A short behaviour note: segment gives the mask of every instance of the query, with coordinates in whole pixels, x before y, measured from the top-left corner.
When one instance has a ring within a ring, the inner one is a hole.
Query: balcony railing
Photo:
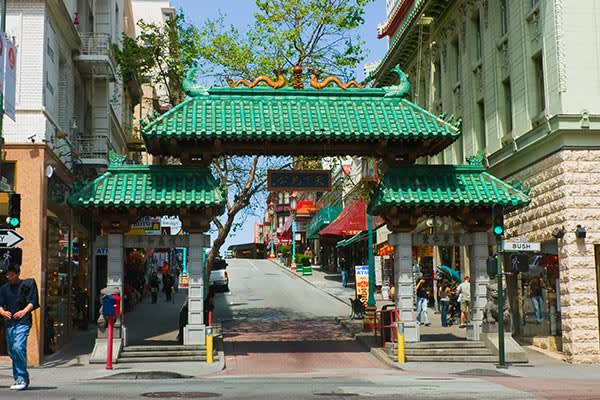
[[[84,67],[83,74],[91,74],[99,76],[104,76],[113,79],[117,65],[112,46],[111,38],[109,34],[101,33],[81,33],[80,36],[82,44],[80,53],[75,59]]]
[[[94,136],[81,136],[77,137],[75,145],[79,154],[80,161],[84,164],[99,164],[108,165],[108,158],[109,142],[108,137],[101,135],[96,135]]]

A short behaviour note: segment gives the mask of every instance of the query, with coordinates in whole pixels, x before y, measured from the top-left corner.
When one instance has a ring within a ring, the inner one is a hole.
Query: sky
[[[206,20],[215,18],[221,13],[226,15],[226,23],[235,25],[240,31],[254,22],[253,14],[256,9],[254,0],[219,0],[214,3],[204,0],[171,0],[171,6],[178,10],[182,10],[187,20],[200,27]],[[359,33],[366,44],[367,56],[363,64],[357,68],[356,76],[359,80],[364,78],[363,65],[379,61],[385,54],[387,47],[387,39],[377,39],[376,31],[377,25],[384,22],[386,10],[385,0],[375,0],[367,6],[365,16],[365,24],[359,29]],[[246,221],[243,228],[227,240],[221,250],[223,254],[229,245],[237,243],[248,243],[253,241],[254,225],[258,218],[250,217]]]

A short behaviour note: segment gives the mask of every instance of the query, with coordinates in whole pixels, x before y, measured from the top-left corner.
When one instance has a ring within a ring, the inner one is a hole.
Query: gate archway
[[[222,212],[224,201],[217,183],[207,168],[215,157],[230,155],[336,156],[341,155],[366,156],[382,159],[386,171],[369,208],[371,213],[383,217],[392,233],[389,241],[396,246],[397,302],[407,329],[407,340],[418,341],[419,335],[412,308],[412,290],[405,272],[411,263],[412,233],[419,217],[426,215],[447,215],[457,218],[471,239],[473,256],[472,275],[478,280],[474,286],[475,315],[471,338],[478,339],[485,293],[483,288],[487,282],[484,275],[489,242],[488,233],[491,221],[491,208],[495,206],[521,207],[530,201],[526,194],[486,172],[481,160],[471,159],[469,166],[414,165],[418,158],[437,154],[461,136],[461,122],[431,113],[406,99],[411,90],[407,77],[399,68],[395,68],[399,81],[398,85],[382,88],[349,87],[333,79],[321,82],[313,75],[310,88],[304,86],[301,68],[295,68],[293,79],[282,86],[258,84],[271,81],[262,76],[252,83],[244,81],[226,88],[203,88],[193,82],[194,70],[188,73],[184,86],[188,99],[164,114],[144,123],[142,135],[148,150],[153,155],[179,157],[183,166],[113,166],[103,175],[72,196],[71,203],[76,208],[90,211],[107,236],[109,251],[109,286],[122,286],[122,236],[125,228],[141,215],[179,214],[183,216],[184,228],[190,232],[191,267],[199,269],[202,232],[207,231],[211,218]],[[194,322],[202,312],[202,302],[198,301],[190,310],[190,321],[195,327],[187,343],[203,343],[203,324]],[[193,287],[190,280],[190,301],[201,300],[202,282]],[[149,182],[140,193],[136,191],[141,182]],[[189,194],[203,192],[199,199]]]

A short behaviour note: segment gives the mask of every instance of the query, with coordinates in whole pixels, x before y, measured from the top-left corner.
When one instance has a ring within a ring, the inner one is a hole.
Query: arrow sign
[[[0,229],[0,247],[12,247],[24,240],[25,239],[13,230],[4,229]]]

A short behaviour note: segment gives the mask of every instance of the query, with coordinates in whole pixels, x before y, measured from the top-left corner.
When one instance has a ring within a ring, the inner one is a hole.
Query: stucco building
[[[389,85],[396,77],[390,70],[397,64],[410,75],[413,101],[436,113],[452,114],[462,120],[462,138],[436,156],[420,161],[426,163],[463,163],[466,156],[482,151],[490,171],[503,179],[523,182],[523,188],[529,188],[532,201],[529,206],[505,216],[506,239],[541,243],[541,251],[530,255],[531,273],[508,276],[509,292],[514,322],[513,331],[517,337],[565,354],[568,361],[580,363],[600,362],[600,228],[599,215],[600,186],[596,177],[600,171],[600,25],[598,1],[590,0],[526,1],[490,0],[387,0],[387,21],[378,28],[379,36],[389,39],[389,51],[372,73],[376,86]],[[544,298],[544,321],[539,325],[534,323],[528,283],[532,276],[541,272],[547,282]]]

